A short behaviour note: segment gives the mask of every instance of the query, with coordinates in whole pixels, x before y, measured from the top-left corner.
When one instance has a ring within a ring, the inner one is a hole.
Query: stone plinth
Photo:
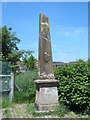
[[[57,106],[55,105],[58,104],[58,93],[57,88],[58,80],[54,80],[52,79],[50,80],[47,79],[43,80],[36,80],[34,81],[36,85],[36,94],[35,107],[36,111],[43,111],[41,112],[46,111],[50,111],[55,110],[53,109]]]

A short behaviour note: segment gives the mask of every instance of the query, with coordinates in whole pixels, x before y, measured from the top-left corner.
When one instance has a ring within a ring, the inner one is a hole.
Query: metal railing
[[[9,75],[0,75],[0,85],[1,83],[0,88],[1,86],[0,90],[1,94],[3,92],[9,92],[9,96],[10,100],[12,100],[14,92],[14,74],[12,73]],[[10,77],[10,79],[8,81],[7,79],[5,80],[1,79],[4,77]],[[4,89],[2,88],[4,83],[5,87]]]

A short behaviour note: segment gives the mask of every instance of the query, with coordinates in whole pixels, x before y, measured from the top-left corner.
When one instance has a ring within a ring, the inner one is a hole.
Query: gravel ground
[[[5,108],[5,109],[0,109],[0,118],[4,117],[3,118],[32,118],[32,115],[31,115],[30,114],[26,112],[26,106],[27,106],[27,104],[17,104],[12,106],[12,107],[9,108]],[[65,114],[64,118],[79,118],[80,117],[80,118],[88,118],[88,115],[85,115],[85,116],[76,115],[74,112],[70,112],[69,114]],[[57,116],[54,116],[53,117],[49,115],[43,116],[39,118],[58,118]],[[38,119],[39,117],[37,117]],[[6,114],[5,111],[6,111]],[[8,109],[8,110],[7,110]],[[7,111],[8,111],[8,112]],[[2,113],[2,114],[1,114]],[[1,120],[1,119],[0,120]]]
[[[13,107],[8,108],[8,113],[9,111],[10,118],[29,118],[33,117],[29,114],[27,114],[26,109],[26,104],[17,104],[15,105],[11,106]],[[3,118],[7,118],[7,114],[6,116],[5,111],[7,108],[6,109],[2,109],[2,116]]]

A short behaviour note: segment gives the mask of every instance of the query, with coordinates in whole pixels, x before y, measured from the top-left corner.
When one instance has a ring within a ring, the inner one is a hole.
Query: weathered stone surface
[[[35,107],[36,111],[50,111],[54,110],[54,107],[55,109],[57,102],[58,104],[58,94],[57,85],[59,81],[54,79],[53,67],[52,62],[52,58],[51,43],[50,39],[49,24],[48,17],[42,14],[40,14],[39,29],[39,50],[38,67],[38,77],[39,79],[34,81],[36,85],[36,94]]]
[[[58,83],[60,81],[53,79],[45,79],[41,80],[40,79],[33,81],[37,84],[42,83],[49,83],[47,84],[51,83],[49,84],[54,83]]]
[[[35,105],[36,111],[49,111],[54,110],[54,109],[56,105],[57,103],[58,105],[58,94],[57,85],[58,81],[56,80],[37,80],[35,81],[36,85],[36,98]]]
[[[43,104],[38,105],[35,103],[36,112],[47,112],[55,110],[57,104],[44,105],[41,105]]]
[[[53,67],[52,62],[52,57],[51,44],[50,37],[49,24],[48,17],[42,14],[40,14],[39,23],[39,50],[38,65],[38,75],[39,79],[54,79]]]
[[[45,105],[48,104],[54,104],[58,103],[58,96],[57,87],[42,87],[44,88],[40,88],[40,92],[39,97],[40,99],[39,104]]]

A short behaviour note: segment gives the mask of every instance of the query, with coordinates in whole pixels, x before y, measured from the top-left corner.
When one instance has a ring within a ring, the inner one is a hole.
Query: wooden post
[[[14,73],[11,73],[11,78],[9,84],[10,82],[10,91],[9,96],[11,102],[14,94]]]

